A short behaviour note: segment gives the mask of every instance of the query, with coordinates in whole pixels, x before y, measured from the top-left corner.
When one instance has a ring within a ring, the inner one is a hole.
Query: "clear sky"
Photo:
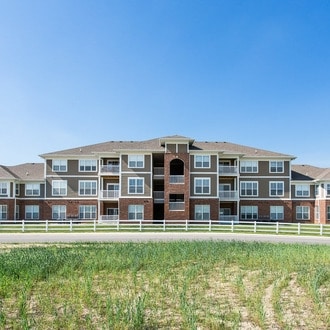
[[[28,0],[0,0],[0,164],[9,165],[42,161],[39,154],[113,140],[142,140],[176,134],[187,136],[199,141],[226,141],[293,155],[298,158],[293,162],[330,168],[330,45],[330,0],[240,0]]]

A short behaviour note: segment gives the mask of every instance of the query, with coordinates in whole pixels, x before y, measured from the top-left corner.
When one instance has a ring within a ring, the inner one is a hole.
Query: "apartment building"
[[[163,220],[192,221],[203,221],[212,220],[221,222],[236,221],[271,221],[294,222],[329,223],[330,219],[330,169],[291,164],[294,156],[226,142],[199,142],[187,137],[175,135],[143,141],[113,141],[43,154],[43,163],[12,166],[0,165],[0,220],[95,219],[102,221],[121,221],[152,220],[159,223]]]

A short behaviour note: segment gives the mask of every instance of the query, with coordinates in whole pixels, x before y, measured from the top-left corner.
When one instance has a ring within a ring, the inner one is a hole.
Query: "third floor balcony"
[[[226,176],[233,176],[238,175],[238,166],[220,165],[219,165],[218,169],[218,173],[221,175]]]

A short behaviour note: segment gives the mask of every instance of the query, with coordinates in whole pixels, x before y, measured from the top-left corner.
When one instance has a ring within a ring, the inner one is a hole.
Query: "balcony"
[[[229,176],[238,175],[238,166],[233,166],[219,165],[218,172],[220,175]]]
[[[170,183],[173,184],[183,184],[184,182],[184,175],[170,175]]]
[[[119,192],[121,191],[117,190],[102,190],[100,196],[101,194],[101,199],[114,200],[118,200],[119,198]]]
[[[119,219],[119,215],[101,215],[99,221],[99,223],[117,223]]]
[[[110,165],[102,165],[100,169],[100,172],[103,173],[110,175],[117,175],[119,174],[120,166],[118,165],[112,165],[108,164]]]
[[[234,190],[222,190],[224,191],[219,191],[219,197],[221,201],[228,201],[237,200],[238,198],[238,191]]]
[[[154,191],[153,193],[154,203],[164,203],[164,191]]]
[[[239,220],[238,215],[220,215],[222,214],[219,215],[220,223],[239,223]]]
[[[185,209],[185,203],[183,202],[170,202],[169,205],[169,210],[172,211],[184,211]]]
[[[153,170],[153,174],[154,176],[163,177],[164,175],[164,167],[154,167]]]

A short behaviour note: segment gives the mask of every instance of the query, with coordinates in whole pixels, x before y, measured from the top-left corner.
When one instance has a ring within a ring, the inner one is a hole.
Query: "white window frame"
[[[28,220],[38,220],[40,216],[39,209],[39,205],[26,205],[25,208],[25,219]]]
[[[330,205],[328,205],[327,208],[327,220],[330,220]]]
[[[9,184],[8,186],[8,182],[0,182],[0,196],[8,196],[9,191],[8,188]]]
[[[197,177],[195,178],[194,179],[194,193],[197,195],[210,195],[211,191],[211,179],[209,178],[201,177]]]
[[[211,166],[211,156],[209,155],[195,155],[194,158],[194,167],[197,168],[210,168]]]
[[[240,184],[240,195],[246,197],[244,196],[251,197],[251,196],[255,197],[259,195],[258,182],[259,181],[241,181]],[[250,184],[252,184],[252,188],[245,187]],[[251,194],[248,194],[247,191],[248,191],[251,190]],[[256,191],[256,193],[253,192]],[[257,187],[254,187],[255,186]]]
[[[308,206],[296,206],[296,220],[310,220],[310,207]]]
[[[310,197],[310,185],[308,184],[296,184],[295,187],[295,197]]]
[[[141,195],[144,194],[144,178],[136,177],[129,177],[128,180],[128,194],[137,194]],[[141,187],[143,189],[140,191]]]
[[[97,215],[96,210],[96,205],[80,205],[79,208],[79,219],[96,219]]]
[[[128,168],[144,168],[144,165],[145,159],[144,155],[136,154],[134,155],[128,155]]]
[[[330,194],[330,183],[327,183],[326,186],[326,193],[328,197]]]
[[[96,172],[97,170],[97,160],[93,159],[80,159],[79,162],[79,169],[78,167],[79,172]]]
[[[0,220],[7,220],[8,214],[8,209],[7,205],[0,205]]]
[[[40,196],[40,183],[26,183],[25,186],[25,196]]]
[[[269,196],[276,196],[283,197],[284,195],[284,182],[282,181],[270,181],[269,184]],[[276,193],[271,193],[274,191]],[[275,187],[271,187],[274,186],[275,184]],[[279,187],[280,186],[282,187]]]
[[[67,180],[53,180],[52,183],[52,196],[67,196]],[[58,193],[57,191],[58,189]]]
[[[55,172],[67,172],[67,160],[63,159],[53,159],[52,162],[52,171]]]
[[[78,186],[79,184],[79,196],[96,196],[97,194],[97,181],[95,180],[79,180]],[[90,192],[87,191],[90,190]]]
[[[52,219],[55,220],[61,220],[66,219],[66,205],[53,205],[52,208]]]
[[[321,206],[317,205],[315,207],[315,219],[318,220],[320,219],[320,207]]]
[[[258,161],[247,160],[243,160],[241,161],[240,162],[240,172],[243,173],[258,173]]]
[[[139,204],[137,205],[128,205],[128,220],[143,220],[144,218],[144,205]]]
[[[278,160],[272,160],[274,161],[269,161],[269,172],[272,173],[284,173],[284,161]]]
[[[20,195],[20,184],[19,183],[15,183],[15,195],[18,196]]]
[[[16,205],[15,208],[15,218],[17,221],[20,217],[20,205]]]
[[[273,221],[284,220],[284,207],[282,206],[270,206],[270,220]]]
[[[195,220],[210,220],[210,205],[195,205],[195,214],[194,216]]]
[[[241,215],[240,215],[242,220],[257,220],[258,218],[258,206],[243,206],[245,205],[241,206]]]

